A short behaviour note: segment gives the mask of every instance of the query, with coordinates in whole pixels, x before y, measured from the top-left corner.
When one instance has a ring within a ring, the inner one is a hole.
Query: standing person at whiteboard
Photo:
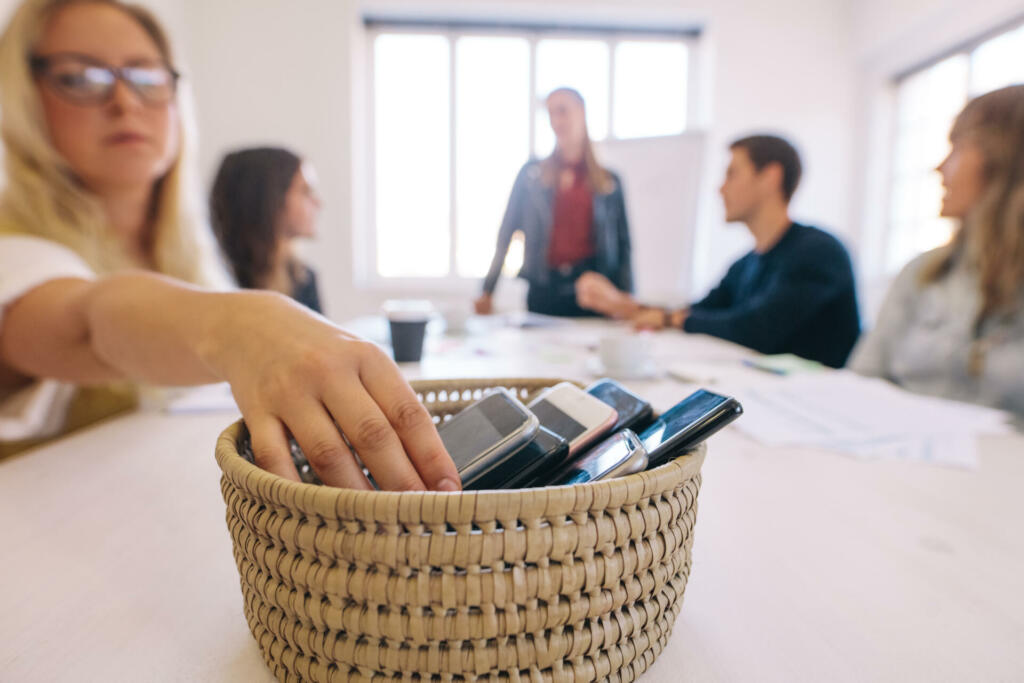
[[[474,303],[477,314],[490,314],[493,310],[493,295],[513,234],[521,230],[525,239],[524,264],[518,275],[528,281],[527,307],[530,312],[563,316],[586,316],[599,314],[578,305],[574,283],[584,272],[600,273],[620,291],[633,292],[630,238],[622,188],[618,177],[597,163],[586,125],[584,100],[577,90],[559,87],[548,95],[546,102],[556,142],[555,150],[544,160],[530,160],[518,173],[498,235],[496,250],[480,296]]]

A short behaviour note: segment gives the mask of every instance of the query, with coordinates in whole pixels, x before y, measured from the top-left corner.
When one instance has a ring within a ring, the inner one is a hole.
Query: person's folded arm
[[[693,305],[683,324],[684,331],[708,334],[737,343],[763,353],[778,353],[784,351],[783,344],[802,323],[834,300],[840,284],[824,267],[807,264],[781,273],[765,286],[760,293],[738,305],[720,309]]]
[[[25,293],[6,307],[0,334],[0,358],[7,369],[29,377],[48,377],[86,385],[121,379],[176,386],[227,380],[250,430],[257,464],[283,477],[299,480],[286,445],[288,432],[294,436],[324,483],[355,488],[370,487],[336,427],[340,427],[382,489],[458,489],[458,474],[428,414],[395,365],[380,348],[346,332],[280,294],[258,291],[222,293],[205,291],[161,275],[135,271],[91,280],[68,278],[49,280]]]

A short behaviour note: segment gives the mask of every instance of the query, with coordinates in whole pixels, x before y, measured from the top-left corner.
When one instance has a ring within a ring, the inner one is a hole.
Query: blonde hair
[[[98,198],[78,181],[68,164],[51,143],[43,114],[41,99],[30,68],[30,58],[52,15],[70,4],[89,3],[115,7],[135,20],[150,35],[167,64],[173,64],[171,47],[166,34],[153,14],[141,7],[112,0],[28,0],[19,6],[0,40],[0,128],[4,149],[6,184],[0,202],[0,232],[30,234],[69,246],[100,274],[134,266],[125,249],[109,229],[109,224]],[[187,87],[179,87],[176,99],[179,115],[179,152],[167,173],[155,182],[149,237],[153,261],[157,271],[199,285],[222,288],[226,282],[209,229],[202,217],[202,206],[192,162],[195,134],[191,99]]]
[[[609,194],[616,188],[611,173],[601,166],[597,160],[585,121],[585,102],[582,96],[577,90],[567,87],[559,87],[547,95],[547,100],[557,94],[567,95],[577,102],[583,110],[584,116],[584,148],[583,159],[587,177],[587,184],[592,192],[603,194]],[[541,161],[541,181],[551,188],[557,184],[559,175],[565,164],[556,148],[548,157]]]
[[[1024,85],[1015,85],[987,93],[970,101],[956,118],[950,134],[950,140],[968,139],[978,146],[984,159],[984,191],[978,203],[960,223],[951,240],[922,270],[920,279],[923,284],[934,282],[946,275],[960,257],[977,271],[982,302],[975,321],[976,326],[989,316],[1012,312],[1020,306],[1024,288]]]

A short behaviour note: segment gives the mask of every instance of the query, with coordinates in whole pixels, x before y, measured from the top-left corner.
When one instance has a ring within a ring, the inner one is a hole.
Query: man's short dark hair
[[[791,199],[799,183],[802,171],[802,167],[799,155],[793,145],[783,138],[770,135],[752,135],[735,140],[729,147],[730,151],[740,147],[746,151],[756,169],[760,172],[770,163],[778,163],[783,171],[781,190],[786,201]]]

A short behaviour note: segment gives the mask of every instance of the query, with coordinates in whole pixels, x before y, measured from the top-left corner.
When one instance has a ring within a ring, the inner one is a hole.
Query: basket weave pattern
[[[476,681],[631,681],[647,669],[664,647],[680,608],[688,576],[704,448],[652,471],[617,479],[567,487],[451,494],[420,492],[364,492],[289,482],[259,469],[237,455],[238,423],[221,434],[216,455],[223,472],[222,487],[248,623],[269,667],[280,681],[376,681],[399,680]],[[412,383],[437,419],[457,412],[491,386],[505,386],[525,398],[558,380],[491,379]]]

